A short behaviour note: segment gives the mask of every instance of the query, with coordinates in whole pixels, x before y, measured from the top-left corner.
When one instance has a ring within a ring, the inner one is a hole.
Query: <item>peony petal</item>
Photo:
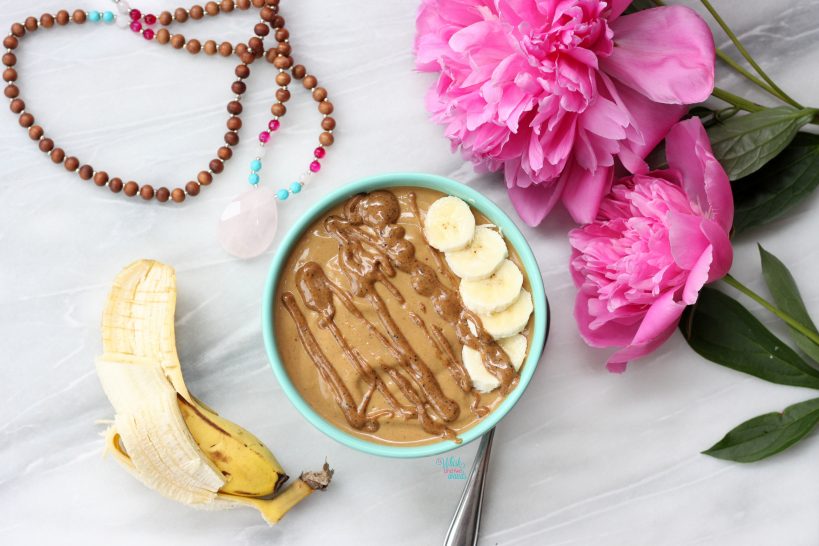
[[[678,123],[669,131],[666,141],[666,154],[669,166],[681,173],[683,186],[694,208],[705,216],[716,221],[726,232],[730,230],[733,221],[734,207],[730,182],[724,169],[714,156],[707,134],[699,118],[695,117]]]
[[[702,217],[691,214],[686,214],[671,210],[667,213],[667,221],[671,251],[675,262],[680,268],[689,270],[693,268],[705,250],[711,243],[701,229]]]
[[[566,181],[563,193],[563,203],[575,222],[582,224],[591,223],[596,216],[602,199],[610,190],[612,184],[614,168],[610,167],[602,167],[593,172],[584,169],[575,163],[571,163],[566,166],[562,179]]]
[[[707,282],[713,282],[725,276],[729,271],[731,267],[733,259],[733,249],[727,232],[715,222],[704,218],[701,225],[702,232],[709,240],[713,248],[713,260],[710,268]]]
[[[687,305],[691,305],[696,302],[700,290],[708,280],[710,270],[713,258],[713,248],[710,244],[705,250],[691,269],[687,280],[683,290],[682,301]]]
[[[603,348],[622,346],[629,343],[638,330],[640,323],[627,324],[611,321],[596,329],[591,329],[589,325],[594,320],[589,311],[589,296],[578,290],[575,303],[574,314],[579,333],[585,342],[592,347]]]
[[[562,176],[559,180],[549,183],[532,184],[525,188],[515,185],[508,187],[508,195],[518,214],[525,223],[531,226],[538,226],[551,210],[560,197],[564,188],[565,180]]]
[[[675,301],[674,290],[669,290],[658,297],[656,301],[652,304],[629,345],[613,354],[608,360],[607,367],[611,371],[618,373],[625,370],[625,366],[628,362],[647,355],[655,350],[667,340],[673,333],[685,308],[685,304]]]
[[[632,0],[609,0],[610,10],[607,18],[609,22],[615,21],[632,2]]]
[[[701,17],[693,9],[675,5],[644,10],[619,18],[611,24],[615,39],[615,47],[611,56],[599,59],[601,68],[611,76],[657,102],[669,104],[689,104],[705,101],[713,91],[714,81],[715,49],[712,33]]]

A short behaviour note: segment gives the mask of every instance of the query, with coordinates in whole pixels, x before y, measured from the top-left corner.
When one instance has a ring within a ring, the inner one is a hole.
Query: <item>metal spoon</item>
[[[494,428],[482,436],[470,474],[448,530],[444,544],[446,546],[473,546],[477,544],[480,524],[482,503],[485,483],[485,477],[488,469],[494,432]]]

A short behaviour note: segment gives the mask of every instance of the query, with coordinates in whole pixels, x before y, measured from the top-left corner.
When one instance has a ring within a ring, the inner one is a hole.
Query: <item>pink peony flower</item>
[[[672,335],[685,306],[695,303],[702,285],[720,278],[729,271],[733,256],[728,234],[732,225],[734,208],[729,181],[723,168],[714,157],[705,130],[697,117],[675,124],[665,140],[669,170],[634,175],[618,180],[603,201],[595,222],[570,231],[570,242],[573,248],[571,271],[578,290],[575,308],[575,316],[581,335],[589,345],[597,347],[623,346],[608,359],[607,368],[614,372],[624,372],[628,361],[644,356],[658,347]]]
[[[687,109],[682,105],[703,101],[712,93],[714,76],[714,40],[708,26],[693,10],[682,6],[659,7],[620,17],[630,0],[423,0],[417,17],[416,64],[418,70],[441,73],[425,99],[433,120],[445,126],[445,134],[475,165],[492,170],[504,169],[509,195],[521,218],[532,226],[540,223],[560,197],[577,223],[593,221],[601,200],[612,184],[615,157],[632,172],[642,167],[642,160]]]

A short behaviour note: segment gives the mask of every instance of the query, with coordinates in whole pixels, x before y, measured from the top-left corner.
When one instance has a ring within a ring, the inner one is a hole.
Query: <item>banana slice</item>
[[[484,314],[479,315],[480,319],[485,331],[491,335],[496,339],[505,338],[520,333],[526,326],[533,309],[533,305],[531,295],[527,290],[521,289],[518,297],[509,307],[502,311],[496,313]]]
[[[435,201],[428,209],[424,224],[424,235],[431,246],[442,252],[456,251],[464,248],[471,243],[475,230],[475,219],[468,204],[459,198],[452,196],[446,196]]]
[[[518,371],[523,363],[527,352],[528,342],[525,336],[518,334],[513,336],[504,338],[497,341],[498,344],[508,357],[515,370]]]
[[[462,280],[459,287],[459,292],[466,307],[479,314],[497,313],[507,308],[515,302],[521,291],[523,280],[522,274],[518,267],[511,261],[506,259],[494,273],[486,279],[476,280]]]
[[[496,231],[485,226],[479,226],[475,229],[473,238],[470,244],[462,250],[447,252],[445,258],[450,268],[458,277],[468,280],[479,280],[489,277],[503,262],[508,256],[507,246],[502,236]]]
[[[462,351],[462,357],[463,363],[472,381],[473,386],[478,392],[487,393],[492,391],[500,386],[500,380],[487,370],[482,361],[481,353],[467,346],[463,346]]]

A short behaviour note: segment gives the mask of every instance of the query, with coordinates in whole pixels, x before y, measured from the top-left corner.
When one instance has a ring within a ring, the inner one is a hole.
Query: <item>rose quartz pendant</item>
[[[219,239],[222,246],[231,255],[244,259],[252,258],[259,255],[267,249],[273,241],[276,235],[278,218],[275,192],[264,187],[255,187],[243,193],[230,202],[221,215],[219,229]]]

